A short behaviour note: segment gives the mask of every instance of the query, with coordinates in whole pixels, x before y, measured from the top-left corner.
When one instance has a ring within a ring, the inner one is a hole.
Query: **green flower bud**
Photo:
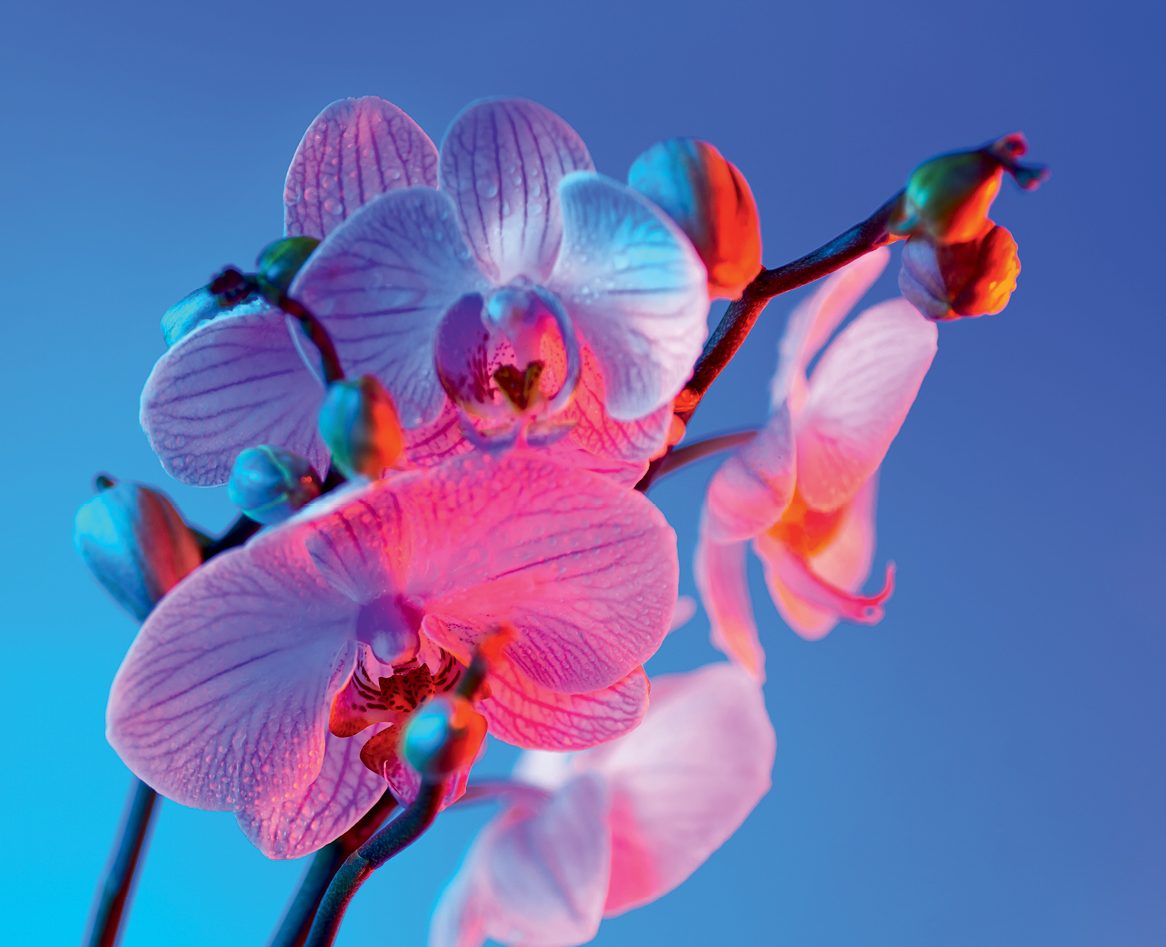
[[[274,241],[262,250],[257,260],[257,273],[268,285],[276,290],[276,295],[286,293],[295,276],[321,241],[309,236],[294,236]]]
[[[158,601],[183,578],[201,564],[202,556],[198,541],[168,498],[155,490],[136,484],[120,484],[102,477],[100,492],[80,508],[75,519],[74,540],[77,551],[98,580],[124,608],[141,621]]]
[[[231,501],[249,518],[266,526],[281,522],[319,496],[321,492],[320,478],[307,460],[283,448],[262,445],[242,451],[236,458],[228,484],[228,494]]]
[[[452,693],[432,698],[420,707],[407,722],[402,741],[402,754],[407,762],[425,778],[431,780],[442,779],[472,766],[481,748],[487,729],[486,721],[465,698]]]
[[[397,462],[404,450],[404,436],[394,403],[382,384],[373,376],[366,375],[356,380],[347,379],[334,382],[329,386],[319,417],[319,429],[332,455],[332,462],[348,477],[361,476],[372,479],[380,476]]]

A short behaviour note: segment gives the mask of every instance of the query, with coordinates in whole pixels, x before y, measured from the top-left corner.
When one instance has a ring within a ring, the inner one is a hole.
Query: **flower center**
[[[804,558],[809,558],[821,552],[836,536],[841,526],[846,509],[845,505],[837,510],[826,512],[817,511],[808,506],[799,492],[795,491],[793,499],[781,518],[770,530],[770,534]]]

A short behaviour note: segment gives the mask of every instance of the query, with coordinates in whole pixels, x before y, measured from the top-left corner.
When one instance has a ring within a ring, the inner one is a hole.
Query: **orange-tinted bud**
[[[901,293],[926,316],[937,321],[997,313],[1004,309],[1016,287],[1020,266],[1015,239],[1006,228],[990,223],[990,229],[979,238],[967,242],[938,244],[922,236],[911,237],[904,248],[899,283]]]
[[[677,138],[658,143],[636,158],[629,171],[628,184],[664,210],[689,238],[707,268],[710,296],[735,298],[761,269],[761,238],[758,211],[749,187],[741,172],[712,145],[701,140]]]
[[[404,436],[394,403],[382,384],[374,376],[364,375],[358,379],[336,381],[330,385],[320,412],[319,429],[332,455],[332,462],[348,477],[362,476],[372,479],[380,476],[397,462],[404,450]]]
[[[487,726],[485,719],[474,709],[469,700],[453,693],[431,698],[408,720],[402,742],[402,753],[406,761],[425,778],[433,780],[445,778],[457,772],[468,770],[477,757],[486,734]]]

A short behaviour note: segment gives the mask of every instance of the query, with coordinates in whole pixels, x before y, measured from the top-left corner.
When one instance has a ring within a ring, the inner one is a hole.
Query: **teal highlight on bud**
[[[75,519],[74,542],[78,553],[100,583],[133,616],[142,621],[158,601],[182,579],[200,565],[202,556],[198,540],[169,499],[158,491],[136,484],[115,482],[106,477],[99,480],[99,493],[79,508]]]
[[[443,779],[459,771],[468,770],[477,757],[486,733],[486,722],[466,698],[451,693],[432,698],[420,707],[407,722],[402,742],[402,756],[424,778],[432,780]]]
[[[283,238],[273,242],[263,249],[257,258],[257,274],[278,295],[287,292],[294,278],[315,249],[320,244],[318,239],[307,236],[296,236]]]
[[[248,518],[265,525],[271,525],[284,521],[321,494],[320,478],[307,460],[283,448],[265,445],[243,450],[236,458],[228,484],[228,497]]]
[[[333,464],[347,477],[377,478],[396,463],[404,451],[404,434],[392,399],[380,381],[372,376],[366,375],[356,379],[349,379],[333,382],[329,387],[319,415],[319,430],[331,453]]]

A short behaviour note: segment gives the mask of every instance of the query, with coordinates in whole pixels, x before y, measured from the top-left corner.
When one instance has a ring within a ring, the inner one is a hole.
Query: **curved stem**
[[[757,435],[757,428],[711,436],[671,450],[651,466],[637,485],[638,490],[645,491],[660,478],[708,456],[749,442]]]
[[[301,328],[318,351],[321,359],[325,383],[329,384],[346,378],[333,340],[321,321],[303,304],[285,294],[281,294],[273,301],[286,314],[297,320]]]
[[[118,942],[121,921],[132,894],[138,865],[149,833],[157,799],[155,791],[136,778],[128,799],[116,849],[111,859],[103,884],[97,894],[86,944],[90,947],[111,947]]]
[[[347,908],[356,892],[373,871],[411,844],[425,832],[435,819],[446,792],[445,780],[427,781],[422,782],[416,798],[401,814],[378,831],[345,860],[327,888],[305,943],[305,947],[331,947]]]
[[[371,837],[397,805],[391,793],[386,792],[368,813],[343,835],[315,853],[296,893],[289,904],[279,927],[272,937],[269,947],[303,947],[315,915],[334,876],[345,860]]]

